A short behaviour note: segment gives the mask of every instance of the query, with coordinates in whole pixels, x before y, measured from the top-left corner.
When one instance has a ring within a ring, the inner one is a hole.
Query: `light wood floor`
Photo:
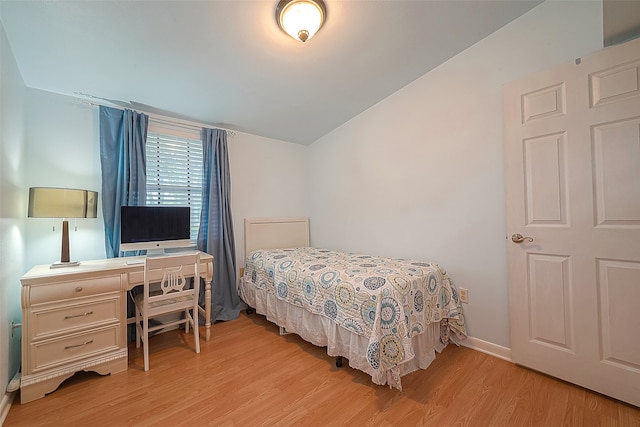
[[[293,335],[279,336],[276,327],[261,316],[241,314],[239,320],[213,325],[211,342],[202,341],[201,355],[193,352],[192,334],[174,331],[154,336],[151,341],[150,371],[144,373],[141,351],[130,348],[130,365],[126,372],[103,377],[93,373],[78,373],[45,398],[23,405],[16,399],[5,421],[5,426],[178,426],[341,426],[412,426],[417,425],[452,426],[640,426],[640,409],[616,401],[467,348],[450,346],[427,369],[403,377],[403,392],[372,384],[367,374],[345,367],[338,369],[324,349],[313,346]]]

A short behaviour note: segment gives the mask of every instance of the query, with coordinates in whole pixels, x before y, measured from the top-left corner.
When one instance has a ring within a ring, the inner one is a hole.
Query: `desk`
[[[95,371],[103,375],[125,371],[128,365],[127,344],[127,291],[144,283],[144,263],[127,264],[127,260],[145,257],[128,257],[86,261],[75,267],[57,268],[52,269],[47,265],[35,266],[21,278],[22,332],[22,355],[21,402],[25,403],[40,398],[56,389],[62,382],[76,372],[83,370]],[[200,314],[204,316],[206,333],[205,339],[210,341],[211,311],[211,285],[213,270],[213,256],[201,252],[200,275],[205,281],[205,307],[200,309]]]

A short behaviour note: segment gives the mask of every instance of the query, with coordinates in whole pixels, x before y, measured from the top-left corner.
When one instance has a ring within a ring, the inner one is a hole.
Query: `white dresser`
[[[35,266],[21,278],[22,288],[21,300],[22,308],[22,352],[21,403],[27,403],[55,390],[66,379],[81,370],[95,371],[104,375],[127,370],[127,317],[126,306],[127,290],[143,282],[143,264],[128,264],[121,257],[107,260],[86,261],[75,267],[52,269],[47,265]],[[212,270],[212,255],[201,253],[201,275],[205,280],[205,309],[200,312],[205,317],[206,339],[210,339],[210,302]]]

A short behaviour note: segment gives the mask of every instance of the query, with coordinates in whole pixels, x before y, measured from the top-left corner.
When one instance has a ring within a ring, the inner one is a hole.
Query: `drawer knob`
[[[64,320],[73,319],[71,318],[85,317],[93,314],[93,311],[89,311],[91,312],[86,312],[82,313],[82,314],[65,316]]]
[[[80,344],[73,345],[67,346],[65,346],[65,350],[71,349],[74,348],[80,347],[93,343],[93,340],[88,340],[90,341],[86,341]]]
[[[80,286],[79,286],[75,288],[76,293],[77,292],[80,292],[84,289]]]

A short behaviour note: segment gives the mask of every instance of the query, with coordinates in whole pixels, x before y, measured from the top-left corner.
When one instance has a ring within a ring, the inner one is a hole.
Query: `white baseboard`
[[[0,402],[0,426],[2,426],[9,412],[12,403],[17,392],[18,391],[12,392],[6,392],[3,396]]]
[[[512,362],[511,357],[511,350],[512,349],[495,344],[472,337],[467,337],[467,339],[460,342],[461,345],[490,355],[507,361]]]

